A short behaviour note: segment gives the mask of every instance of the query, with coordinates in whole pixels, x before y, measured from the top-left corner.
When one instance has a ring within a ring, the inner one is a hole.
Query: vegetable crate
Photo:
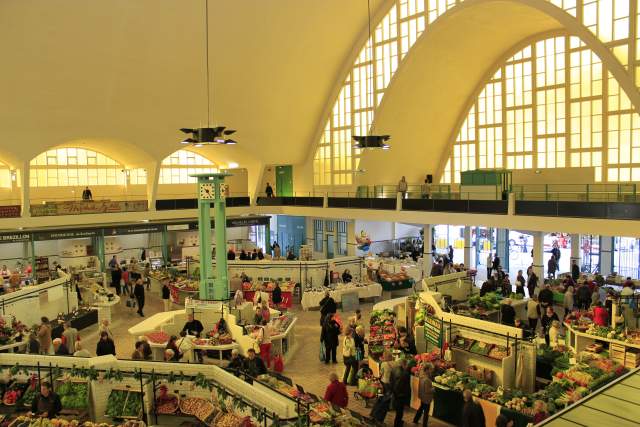
[[[132,390],[124,388],[122,389],[114,388],[110,393],[107,404],[107,409],[105,415],[112,418],[129,419],[141,419],[143,407],[142,402],[142,392],[137,390]]]

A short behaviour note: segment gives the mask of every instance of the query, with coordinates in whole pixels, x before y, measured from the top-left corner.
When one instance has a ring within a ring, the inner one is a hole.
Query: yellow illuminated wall
[[[640,117],[632,112],[629,100],[597,56],[575,37],[559,36],[537,41],[527,46],[506,61],[486,84],[468,113],[453,145],[449,160],[454,167],[445,167],[441,183],[459,183],[461,171],[488,168],[525,169],[575,167],[595,167],[595,182],[612,182],[640,180]]]
[[[68,147],[49,150],[40,154],[30,161],[30,187],[54,187],[116,185],[124,185],[126,181],[125,167],[113,159],[95,151],[79,148]],[[142,169],[129,169],[129,185],[146,184],[146,171]]]
[[[627,99],[593,53],[583,47],[577,39],[554,38],[528,47],[509,60],[494,76],[481,93],[461,132],[454,141],[452,153],[444,168],[443,182],[457,181],[461,170],[479,167],[506,167],[517,168],[579,166],[596,166],[599,180],[617,180],[634,174],[631,160],[637,144],[632,136],[635,122],[624,117],[630,107]],[[425,29],[451,8],[456,7],[463,0],[396,0],[361,50],[345,80],[322,133],[314,158],[314,185],[347,185],[352,183],[353,173],[358,170],[360,153],[352,147],[351,135],[365,135],[373,122],[375,112],[397,68]],[[638,0],[547,0],[562,9],[595,34],[614,54],[632,75],[637,73],[636,83],[640,85],[640,61]],[[603,147],[607,137],[621,146],[609,155]],[[603,120],[624,128],[606,132]],[[627,133],[632,139],[627,145]]]
[[[159,184],[185,184],[196,183],[197,179],[188,175],[199,173],[214,173],[219,171],[217,165],[208,159],[194,152],[186,150],[179,150],[165,158],[162,162],[160,171]]]

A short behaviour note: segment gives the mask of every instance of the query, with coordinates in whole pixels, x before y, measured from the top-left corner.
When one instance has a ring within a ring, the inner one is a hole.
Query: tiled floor
[[[320,334],[319,311],[302,311],[299,306],[292,309],[298,317],[295,333],[296,349],[291,361],[285,367],[284,374],[290,377],[297,383],[303,386],[307,391],[322,397],[328,382],[330,372],[336,372],[341,379],[345,367],[341,362],[340,347],[338,351],[338,364],[326,365],[318,360]],[[112,330],[116,338],[116,350],[118,358],[129,358],[133,350],[135,339],[127,333],[128,328],[140,321],[140,317],[135,313],[135,309],[126,307],[124,300],[115,308],[113,317]],[[162,302],[156,292],[152,291],[147,293],[146,304],[144,311],[147,316],[162,310]],[[97,340],[97,325],[80,332],[83,343],[90,352],[94,353]],[[349,408],[362,414],[369,415],[371,408],[365,408],[363,401],[354,399],[355,387],[349,387]],[[368,324],[368,319],[373,303],[363,303],[361,307],[365,323]],[[406,425],[411,425],[415,411],[407,409],[404,417]],[[393,425],[394,412],[389,412],[386,421],[388,425]],[[447,425],[431,419],[429,425],[438,427]],[[338,313],[345,320],[354,313]]]

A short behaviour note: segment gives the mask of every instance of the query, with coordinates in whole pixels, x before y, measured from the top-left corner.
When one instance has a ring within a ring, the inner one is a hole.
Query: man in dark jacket
[[[320,322],[321,327],[324,323],[326,315],[336,313],[337,309],[337,305],[335,301],[331,296],[329,291],[326,291],[324,298],[320,302],[320,311],[321,315]]]
[[[398,361],[398,366],[391,371],[390,381],[393,397],[393,403],[396,413],[394,420],[394,427],[400,427],[404,425],[403,418],[404,410],[405,406],[409,405],[411,398],[411,378],[409,370],[407,368],[407,360],[403,358]]]
[[[497,271],[500,266],[500,259],[498,255],[497,256],[497,252],[496,255],[494,257],[492,264],[492,269],[493,271]]]
[[[538,297],[540,304],[543,309],[546,309],[546,307],[553,306],[553,292],[550,288],[550,284],[546,284],[539,294]]]
[[[138,279],[135,284],[133,293],[137,301],[138,308],[137,313],[144,318],[143,309],[145,302],[145,292],[144,285],[142,279]]]
[[[514,309],[511,304],[512,303],[510,298],[505,298],[501,306],[501,323],[505,325],[514,326],[515,322],[516,313]]]
[[[272,292],[272,301],[275,307],[279,309],[279,306],[282,302],[282,291],[280,287],[279,282],[276,282],[274,288]]]
[[[472,394],[469,389],[465,389],[463,393],[463,397],[464,403],[461,423],[461,427],[485,427],[485,419],[484,414],[482,408],[478,402],[474,402]]]
[[[577,283],[578,280],[580,275],[580,269],[578,265],[576,259],[572,260],[571,271],[571,275],[574,282]]]
[[[336,356],[340,331],[340,327],[336,321],[335,321],[333,313],[329,313],[327,316],[321,332],[321,342],[324,344],[326,352],[325,362],[327,365],[330,361],[337,364],[337,360]]]
[[[582,310],[586,310],[590,307],[591,303],[591,295],[592,293],[589,287],[585,282],[576,290],[576,301],[578,308]]]
[[[527,283],[527,287],[529,294],[529,298],[533,297],[534,296],[535,288],[537,287],[538,283],[538,278],[535,272],[531,271],[531,273],[528,278]]]
[[[47,381],[42,381],[40,388],[40,392],[34,399],[31,406],[31,413],[40,417],[52,419],[57,417],[58,413],[62,410],[61,400],[57,394],[53,392],[51,385]]]
[[[266,367],[262,359],[258,357],[256,357],[256,353],[254,349],[250,348],[247,353],[247,357],[244,362],[244,370],[250,377],[255,378],[263,374],[267,373]]]
[[[245,362],[245,358],[241,355],[239,353],[237,349],[233,349],[231,354],[231,358],[228,365],[226,369],[231,372],[238,376],[240,371],[244,370]]]
[[[182,331],[186,332],[189,335],[199,337],[204,328],[202,324],[199,320],[195,319],[193,313],[189,313],[187,317],[187,321],[183,327]]]

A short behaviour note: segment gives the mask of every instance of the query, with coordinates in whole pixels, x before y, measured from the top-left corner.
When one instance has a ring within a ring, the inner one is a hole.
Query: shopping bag
[[[284,368],[284,364],[283,359],[281,355],[276,355],[276,356],[274,359],[274,371],[279,373],[283,372]]]
[[[324,343],[321,342],[320,346],[319,357],[319,358],[321,362],[325,362],[326,360],[326,351]]]
[[[355,369],[351,369],[349,375],[347,379],[347,384],[354,384],[355,376]]]

